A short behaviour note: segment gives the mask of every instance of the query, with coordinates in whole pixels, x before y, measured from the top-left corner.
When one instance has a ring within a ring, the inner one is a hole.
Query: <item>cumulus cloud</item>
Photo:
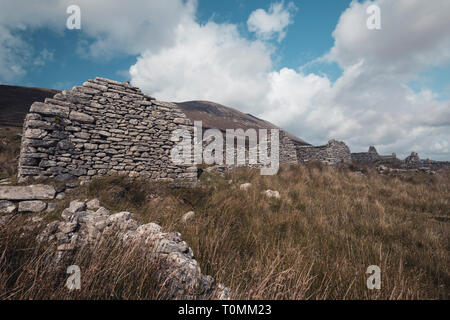
[[[250,41],[240,36],[235,25],[210,22],[204,25],[200,25],[193,20],[188,23],[182,25],[175,31],[174,45],[155,53],[150,50],[144,52],[138,59],[136,64],[129,69],[133,83],[161,99],[176,101],[194,99],[222,101],[234,105],[247,105],[250,109],[263,97],[269,88],[266,77],[271,68],[270,49],[264,43],[257,41]]]
[[[79,0],[75,3],[80,7],[82,26],[81,33],[82,39],[78,45],[78,52],[83,54],[87,58],[96,58],[107,59],[122,54],[137,55],[150,48],[155,51],[163,47],[171,44],[176,27],[185,20],[190,20],[195,13],[197,2],[193,0],[186,0],[145,1],[137,0],[121,1],[99,0],[94,1],[86,0]],[[66,20],[69,16],[66,11],[67,7],[74,2],[69,0],[47,0],[39,1],[17,0],[2,0],[0,10],[0,81],[11,81],[24,76],[27,70],[35,61],[39,64],[45,63],[49,57],[42,56],[42,52],[33,52],[33,48],[25,42],[22,33],[40,28],[46,28],[64,36],[66,25]]]
[[[450,101],[437,101],[433,92],[426,88],[416,93],[406,84],[426,68],[445,64],[448,60],[449,44],[448,23],[449,7],[446,0],[429,2],[403,0],[393,1],[378,1],[360,3],[354,1],[341,16],[333,34],[335,41],[333,48],[322,60],[336,61],[343,70],[342,76],[333,83],[325,76],[287,68],[272,70],[273,50],[263,41],[277,33],[283,33],[290,20],[285,14],[281,24],[271,23],[264,24],[265,20],[256,17],[272,18],[282,12],[280,4],[272,5],[268,12],[260,9],[253,12],[248,22],[249,30],[261,33],[258,41],[248,41],[231,25],[210,22],[205,25],[198,24],[194,17],[186,24],[176,29],[174,44],[156,53],[149,50],[145,51],[130,70],[133,83],[142,87],[159,98],[178,101],[194,99],[206,99],[232,106],[266,119],[283,127],[314,144],[323,143],[332,138],[343,139],[356,151],[362,151],[375,144],[382,153],[396,152],[402,157],[414,150],[437,159],[450,158],[448,147],[450,132]],[[374,3],[381,7],[383,30],[370,31],[366,28],[367,6]]]
[[[286,7],[282,1],[278,3],[272,3],[268,11],[262,9],[258,9],[252,12],[248,19],[247,23],[249,31],[256,33],[257,37],[264,40],[269,40],[278,36],[278,43],[285,37],[287,28],[289,24],[293,23],[293,16],[297,10],[296,6],[291,1]]]

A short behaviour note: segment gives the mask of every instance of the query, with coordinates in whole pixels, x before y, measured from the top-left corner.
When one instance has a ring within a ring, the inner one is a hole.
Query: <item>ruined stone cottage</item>
[[[170,140],[172,132],[177,129],[193,130],[193,122],[197,119],[189,119],[183,111],[175,104],[155,100],[127,82],[120,82],[98,77],[70,90],[59,92],[52,98],[47,98],[44,103],[34,102],[25,118],[18,170],[19,179],[24,180],[30,177],[51,177],[61,181],[75,178],[88,179],[92,177],[110,174],[124,174],[134,177],[140,177],[156,180],[178,181],[191,183],[197,181],[197,168],[193,165],[174,164],[171,158],[171,150],[176,142]],[[295,163],[313,160],[324,160],[334,163],[350,161],[350,151],[344,143],[331,140],[328,145],[316,147],[307,145],[297,145],[281,130],[279,135],[280,145],[279,151],[280,163]]]

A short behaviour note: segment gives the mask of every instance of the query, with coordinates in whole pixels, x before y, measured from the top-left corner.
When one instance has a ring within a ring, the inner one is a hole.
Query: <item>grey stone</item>
[[[54,212],[56,208],[56,203],[48,203],[47,206],[46,212]]]
[[[5,214],[9,214],[14,213],[17,209],[16,205],[13,203],[9,201],[5,200],[0,200],[0,213]]]
[[[55,180],[58,182],[66,182],[74,179],[75,177],[73,175],[66,173],[62,174],[60,174],[55,177]]]
[[[47,104],[39,102],[34,102],[30,108],[30,112],[46,115],[52,116],[56,116],[60,117],[67,118],[67,117],[69,113],[69,109],[68,107],[49,104]]]
[[[182,216],[181,220],[184,224],[185,223],[189,220],[193,219],[195,217],[195,213],[192,211],[190,211],[186,213]]]
[[[269,190],[264,191],[263,193],[267,198],[271,198],[280,199],[281,197],[280,198],[280,193],[277,191]]]
[[[69,115],[69,119],[73,121],[77,121],[83,123],[92,123],[95,121],[94,117],[91,116],[87,114],[75,111],[71,111]]]
[[[100,207],[100,201],[97,199],[93,199],[88,202],[87,202],[86,206],[87,204],[87,209],[92,210],[99,209]]]
[[[50,200],[54,198],[56,192],[53,186],[38,184],[40,185],[18,186],[0,186],[0,200]]]
[[[68,210],[72,213],[74,213],[84,211],[86,210],[86,203],[82,201],[74,200],[75,201],[71,201],[70,204],[69,208],[66,210]]]
[[[23,201],[19,202],[18,211],[21,212],[27,212],[38,213],[46,209],[47,205],[45,202],[37,200],[33,200],[35,201]]]

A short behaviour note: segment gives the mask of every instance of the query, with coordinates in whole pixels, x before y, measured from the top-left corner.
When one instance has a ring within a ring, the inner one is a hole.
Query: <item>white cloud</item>
[[[380,152],[388,153],[395,152],[404,157],[412,150],[439,159],[450,158],[447,146],[450,134],[450,101],[435,101],[435,95],[429,90],[423,90],[417,93],[407,86],[408,82],[428,67],[446,63],[450,50],[444,50],[450,36],[440,29],[448,29],[446,16],[450,15],[444,1],[426,2],[400,0],[393,2],[375,1],[381,8],[383,29],[379,31],[368,31],[365,22],[368,16],[365,9],[371,2],[361,3],[353,2],[342,15],[334,32],[335,44],[326,58],[338,62],[343,69],[343,74],[335,83],[331,83],[325,76],[310,74],[288,68],[272,71],[272,50],[265,42],[245,40],[232,25],[210,22],[203,26],[198,24],[194,18],[176,28],[173,44],[156,53],[150,50],[145,51],[130,70],[133,82],[158,98],[176,101],[195,99],[211,100],[238,108],[274,122],[312,143],[324,143],[330,138],[344,139],[356,152],[366,150],[369,145],[376,145]],[[260,29],[261,30],[282,32],[286,27]],[[439,12],[433,19],[422,17],[421,12],[429,16],[433,12]],[[407,22],[400,27],[398,21]],[[415,37],[427,43],[423,45]]]
[[[129,54],[136,55],[150,48],[156,51],[163,47],[171,44],[176,27],[186,19],[191,19],[195,12],[197,2],[193,0],[180,0],[148,1],[134,0],[122,1],[100,0],[79,0],[75,3],[81,8],[81,33],[84,38],[78,45],[78,52],[82,53],[88,58],[96,58],[107,59],[119,54]],[[40,1],[18,0],[2,0],[0,7],[0,80],[5,81],[12,81],[24,76],[27,69],[36,61],[38,65],[46,61],[40,53],[33,52],[33,48],[25,42],[18,31],[26,32],[40,28],[47,28],[63,35],[66,27],[66,20],[69,16],[66,12],[67,7],[74,2],[70,0],[44,0]]]
[[[293,19],[292,17],[297,10],[296,6],[291,1],[286,7],[283,2],[271,4],[269,10],[259,9],[253,11],[248,19],[247,23],[249,31],[255,32],[258,37],[263,40],[268,40],[272,39],[278,35],[278,43],[285,37],[288,25],[293,23]]]
[[[178,27],[175,33],[174,45],[155,53],[150,50],[144,52],[135,65],[131,67],[130,72],[133,83],[161,99],[176,101],[180,100],[197,99],[223,101],[241,106],[247,103],[249,107],[264,96],[269,87],[266,77],[271,68],[270,50],[264,43],[257,41],[248,41],[240,36],[236,26],[229,24],[218,24],[211,22],[201,26],[193,20]]]

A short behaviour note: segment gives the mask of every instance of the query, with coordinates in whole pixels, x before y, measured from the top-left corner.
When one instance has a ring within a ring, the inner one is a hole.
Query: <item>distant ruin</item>
[[[369,163],[384,163],[399,164],[402,162],[397,157],[395,153],[392,153],[392,155],[379,155],[375,147],[374,146],[370,146],[368,152],[352,153],[351,154],[351,158],[352,162]]]

